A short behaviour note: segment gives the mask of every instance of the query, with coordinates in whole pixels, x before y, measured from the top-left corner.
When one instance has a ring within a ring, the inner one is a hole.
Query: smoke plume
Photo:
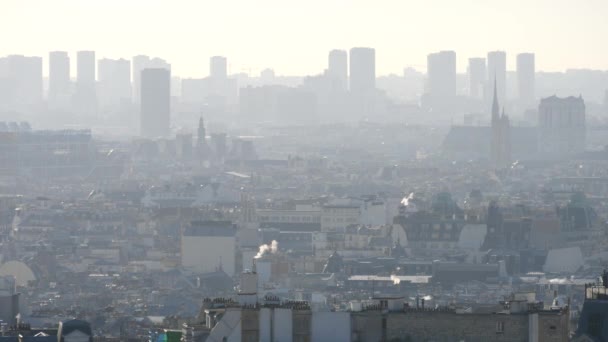
[[[261,257],[269,253],[273,254],[277,252],[278,250],[278,243],[275,239],[269,244],[263,244],[259,247],[259,251],[255,257],[256,259]]]

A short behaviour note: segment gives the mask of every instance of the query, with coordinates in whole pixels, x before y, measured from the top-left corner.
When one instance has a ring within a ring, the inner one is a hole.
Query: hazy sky
[[[196,77],[208,75],[208,58],[212,55],[227,55],[231,73],[245,71],[256,73],[266,67],[273,67],[278,74],[302,75],[319,73],[326,67],[327,53],[332,48],[347,49],[354,46],[369,46],[377,49],[377,74],[400,73],[406,65],[424,70],[428,53],[440,50],[456,50],[459,71],[465,71],[468,57],[483,56],[490,50],[507,50],[509,68],[514,69],[515,53],[532,51],[537,54],[537,69],[553,71],[574,68],[608,69],[608,0],[359,0],[4,0],[0,0],[0,55],[15,53],[48,57],[49,50],[67,50],[75,61],[75,50],[96,49],[98,57],[129,58],[140,53],[162,57],[172,63],[175,75]]]

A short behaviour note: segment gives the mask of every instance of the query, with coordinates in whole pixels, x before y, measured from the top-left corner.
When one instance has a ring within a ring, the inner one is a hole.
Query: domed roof
[[[0,276],[10,275],[14,276],[16,280],[16,284],[19,286],[27,286],[28,282],[36,280],[36,277],[30,267],[29,267],[24,263],[20,261],[8,261],[0,266]]]

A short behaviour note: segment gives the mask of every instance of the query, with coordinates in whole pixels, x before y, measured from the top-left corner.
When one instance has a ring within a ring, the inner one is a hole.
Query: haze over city
[[[5,0],[0,3],[0,201],[0,342],[256,342],[466,342],[608,342],[608,44],[607,1],[356,0],[310,1]]]
[[[608,32],[608,23],[605,19],[608,4],[601,0],[587,0],[576,2],[566,0],[510,1],[444,0],[384,1],[336,0],[287,1],[275,0],[250,1],[242,0],[214,1],[179,0],[175,1],[149,0],[86,0],[4,0],[2,6],[1,31],[13,33],[4,35],[0,54],[42,55],[51,50],[96,50],[100,57],[116,58],[145,54],[161,56],[174,64],[174,74],[184,77],[200,77],[208,75],[200,63],[209,56],[219,54],[231,57],[230,73],[253,71],[257,73],[268,67],[273,67],[278,74],[302,76],[322,72],[324,65],[324,53],[330,49],[357,46],[374,46],[378,52],[378,75],[400,73],[403,68],[409,66],[424,70],[426,54],[436,50],[455,50],[462,56],[482,56],[489,50],[505,50],[511,53],[533,51],[537,53],[538,71],[563,71],[569,68],[608,69],[608,47],[603,42]],[[466,71],[466,59],[458,58],[458,71]],[[515,63],[509,60],[508,69],[515,69]]]

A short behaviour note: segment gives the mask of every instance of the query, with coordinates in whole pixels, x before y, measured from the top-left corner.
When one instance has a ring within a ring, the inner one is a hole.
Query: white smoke
[[[260,245],[259,250],[258,252],[254,258],[257,259],[269,253],[271,254],[275,254],[278,250],[278,242],[274,239],[270,244],[266,244]]]

